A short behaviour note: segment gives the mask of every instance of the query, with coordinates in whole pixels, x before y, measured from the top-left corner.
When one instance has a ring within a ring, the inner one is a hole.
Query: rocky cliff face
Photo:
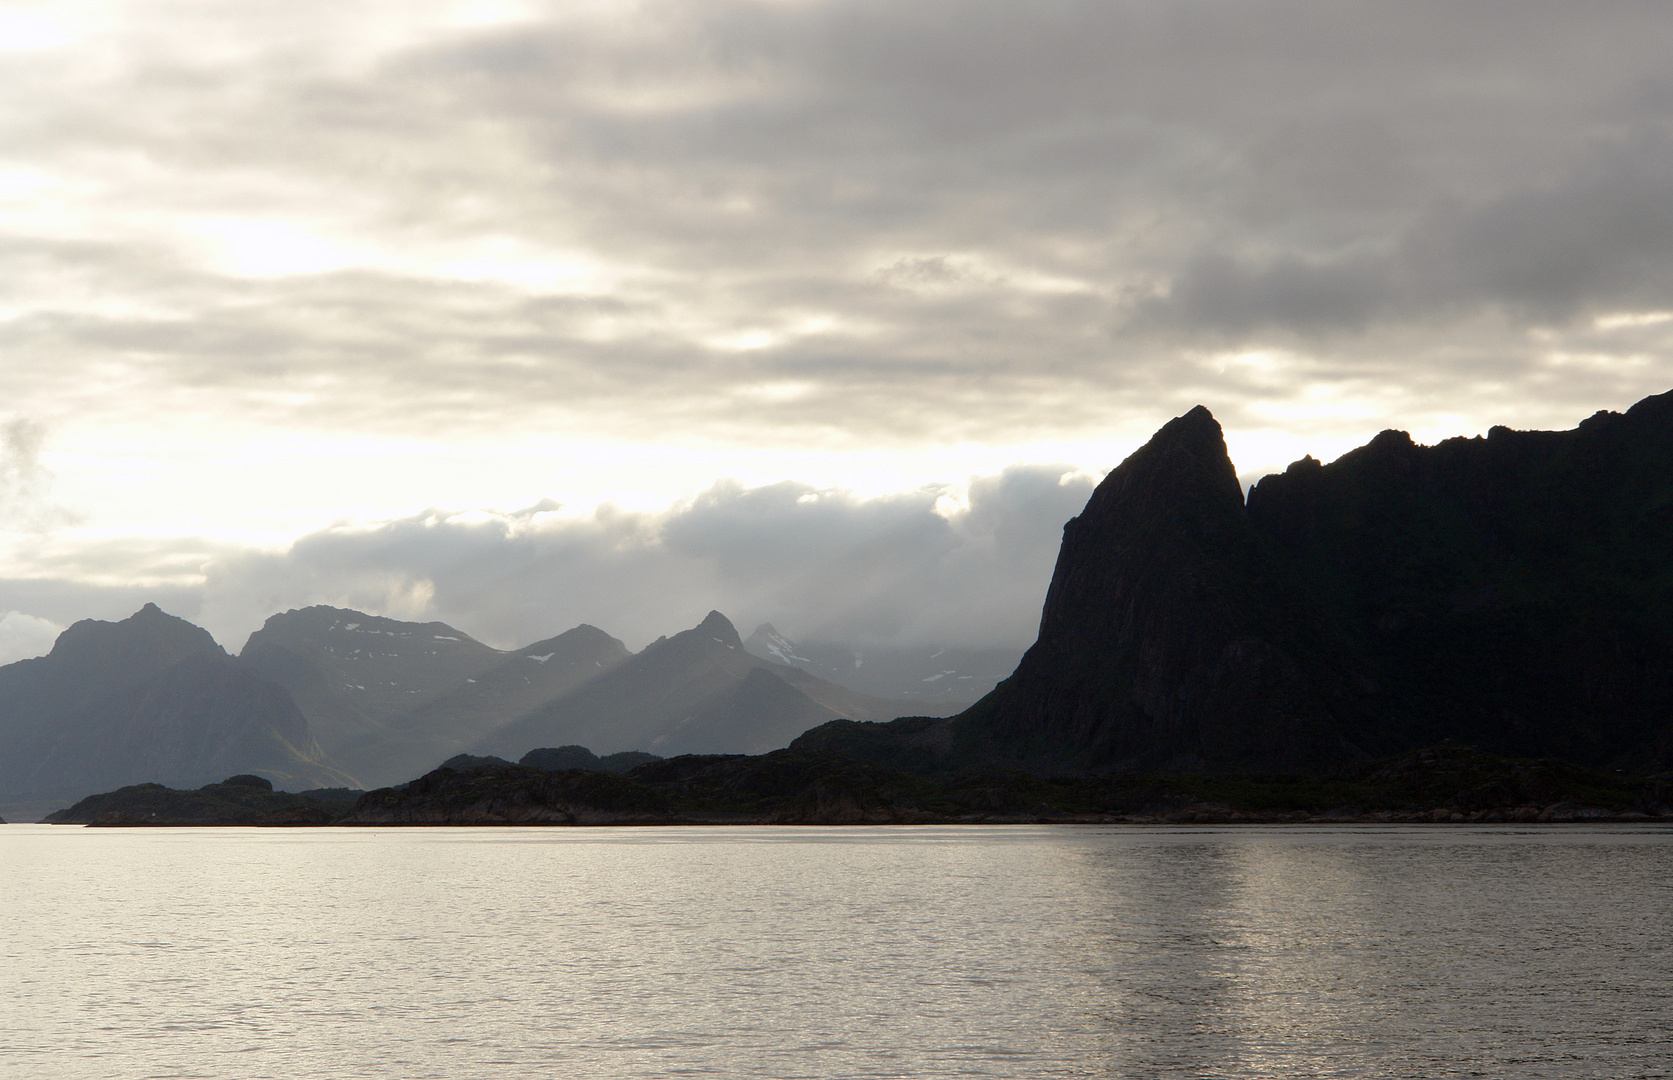
[[[1100,483],[1082,514],[1067,524],[1057,566],[1042,612],[1040,635],[1013,675],[954,725],[966,752],[1047,771],[1089,768],[1214,769],[1235,761],[1239,767],[1289,771],[1320,767],[1356,754],[1334,713],[1332,681],[1294,606],[1278,585],[1249,517],[1218,423],[1201,406],[1172,421]]]
[[[1216,421],[1201,407],[1173,421],[1107,477],[1066,532],[1036,641],[1011,679],[949,725],[956,760],[1007,763],[1040,771],[1106,770],[1314,771],[1453,738],[1498,753],[1643,770],[1673,764],[1673,393],[1643,401],[1624,414],[1601,413],[1567,433],[1494,430],[1487,436],[1418,447],[1404,432],[1388,431],[1328,466],[1308,458],[1257,484],[1245,506]]]

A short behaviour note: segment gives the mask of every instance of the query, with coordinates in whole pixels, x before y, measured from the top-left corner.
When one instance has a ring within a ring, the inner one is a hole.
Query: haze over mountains
[[[697,627],[654,643],[634,657],[576,690],[503,727],[477,744],[474,752],[514,757],[533,747],[576,743],[602,754],[639,749],[667,756],[684,753],[759,753],[784,746],[803,731],[831,719],[888,720],[906,710],[902,702],[869,697],[748,652],[730,621],[713,611]]]
[[[1023,649],[931,646],[855,646],[842,642],[792,641],[765,622],[743,642],[745,649],[760,657],[803,670],[819,677],[879,698],[920,702],[925,715],[946,715],[967,708],[1015,669]]]

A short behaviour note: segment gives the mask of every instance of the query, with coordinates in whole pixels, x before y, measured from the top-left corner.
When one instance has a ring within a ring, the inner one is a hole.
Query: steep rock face
[[[1335,687],[1298,613],[1287,600],[1246,514],[1242,495],[1218,423],[1201,406],[1168,424],[1101,482],[1081,515],[1067,523],[1056,569],[1043,609],[1039,637],[1012,677],[954,723],[962,753],[1048,772],[1115,768],[1295,770],[1320,767],[1356,754],[1332,712]]]

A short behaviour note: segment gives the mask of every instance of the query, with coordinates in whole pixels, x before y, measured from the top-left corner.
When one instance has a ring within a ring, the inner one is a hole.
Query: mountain
[[[1624,413],[1599,412],[1568,432],[1518,431],[1496,426],[1485,436],[1419,447],[1405,432],[1387,431],[1327,466],[1307,458],[1258,483],[1248,498],[1248,519],[1299,598],[1341,677],[1338,694],[1358,726],[1353,738],[1373,753],[1391,753],[1449,738],[1504,756],[1547,757],[1628,770],[1673,766],[1673,392],[1642,400]]]
[[[490,733],[617,667],[631,655],[623,643],[593,626],[582,625],[555,637],[535,643],[502,658],[499,664],[432,698],[408,714],[388,717],[377,744],[365,744],[377,757],[363,766],[372,776],[372,783],[390,783],[430,768]]]
[[[793,642],[764,622],[744,642],[744,648],[755,656],[806,671],[821,679],[873,697],[911,703],[912,708],[927,715],[944,716],[964,710],[1015,670],[1023,650],[1004,648],[980,649],[934,646],[903,647],[855,646],[839,642]]]
[[[580,743],[602,754],[639,749],[665,756],[683,753],[756,753],[781,747],[808,728],[837,717],[887,718],[900,711],[899,704],[875,699],[826,682],[806,672],[762,659],[746,651],[733,625],[719,612],[711,612],[697,627],[658,641],[618,666],[479,741],[471,752],[514,758],[535,747]]]
[[[352,781],[329,764],[288,692],[230,659],[205,631],[150,604],[117,624],[87,619],[65,629],[48,655],[0,667],[0,801],[15,805],[62,804],[91,792],[141,781],[198,784],[235,772],[260,773],[285,786],[340,786]]]
[[[1200,406],[1168,424],[1101,482],[1079,516],[1067,523],[1056,569],[1043,606],[1039,636],[1012,677],[961,718],[961,731],[1003,757],[1052,771],[1091,766],[1175,771],[1225,768],[1287,772],[1317,770],[1355,754],[1342,740],[1337,681],[1252,524],[1217,421]]]
[[[393,720],[413,714],[430,702],[503,664],[506,655],[441,622],[411,623],[334,607],[315,606],[274,615],[247,640],[239,659],[253,671],[289,690],[326,754],[373,785],[412,772],[399,731],[391,728]],[[432,765],[440,758],[424,758],[417,767]],[[434,725],[420,725],[419,731],[433,731]]]
[[[1105,478],[1066,531],[1036,640],[1011,678],[953,720],[825,725],[794,745],[942,769],[987,764],[1055,774],[1113,770],[1326,773],[1449,739],[1504,756],[1557,758],[1584,765],[1642,771],[1673,765],[1673,398],[1673,392],[1641,401],[1623,414],[1599,413],[1569,432],[1510,431],[1419,446],[1405,432],[1389,431],[1327,465],[1306,457],[1242,495],[1217,422],[1200,407],[1172,421]]]
[[[555,699],[626,661],[632,655],[622,642],[595,627],[584,624],[557,636],[531,644],[504,658],[502,662],[414,710],[415,718],[445,718],[466,717],[485,732]]]

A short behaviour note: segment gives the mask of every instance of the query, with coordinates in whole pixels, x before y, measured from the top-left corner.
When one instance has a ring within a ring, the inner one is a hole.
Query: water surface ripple
[[[849,1077],[1668,1077],[1673,1072],[1673,832],[1656,827],[1196,828],[1092,827],[493,829],[95,829],[9,825],[0,832],[0,1075],[9,1078],[168,1078]]]

